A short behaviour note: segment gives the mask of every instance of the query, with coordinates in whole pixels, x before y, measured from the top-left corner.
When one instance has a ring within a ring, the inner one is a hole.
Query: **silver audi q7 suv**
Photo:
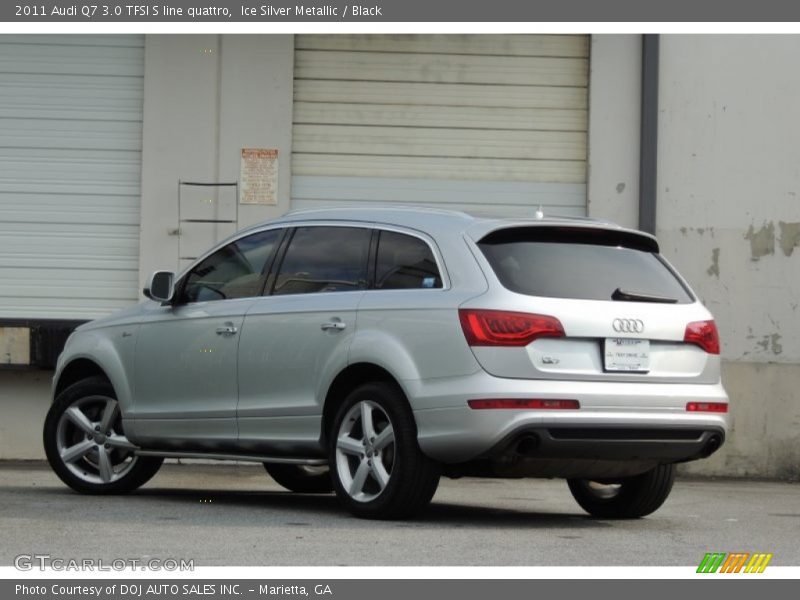
[[[686,283],[660,254],[653,236],[604,222],[568,218],[491,219],[422,208],[346,208],[297,212],[242,231],[212,249],[179,277],[162,270],[151,276],[142,304],[79,327],[66,343],[54,376],[54,401],[44,424],[44,444],[51,467],[72,489],[91,494],[130,492],[150,479],[167,456],[260,461],[277,482],[293,492],[336,493],[344,506],[360,517],[401,519],[428,505],[441,477],[564,477],[579,505],[601,518],[636,518],[657,510],[672,489],[676,463],[707,457],[722,445],[728,428],[728,399],[720,379],[720,343],[714,321]]]

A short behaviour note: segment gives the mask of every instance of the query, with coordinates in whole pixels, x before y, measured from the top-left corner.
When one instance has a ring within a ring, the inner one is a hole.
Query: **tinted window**
[[[640,243],[630,244],[619,238],[601,238],[594,230],[584,239],[573,231],[561,236],[563,241],[558,240],[558,232],[538,232],[533,228],[491,234],[478,244],[504,287],[522,294],[550,297],[601,300],[611,300],[617,289],[628,293],[672,299],[680,303],[692,302],[690,294],[656,253]]]
[[[366,269],[371,230],[363,228],[339,227],[321,227],[301,227],[296,230],[285,255],[276,280],[274,294],[289,294],[346,291],[362,289],[366,286]]]
[[[433,254],[428,244],[419,238],[394,232],[382,231],[380,236],[376,260],[376,266],[375,289],[405,289],[428,288],[442,288],[442,281]]]
[[[189,273],[181,300],[183,302],[209,301],[257,296],[261,293],[263,282],[263,271],[266,263],[280,237],[280,230],[271,230],[248,236],[225,246],[205,259]]]

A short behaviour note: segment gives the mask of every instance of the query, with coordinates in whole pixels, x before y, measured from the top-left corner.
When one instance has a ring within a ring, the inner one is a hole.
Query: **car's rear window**
[[[514,292],[536,296],[578,299],[601,300],[660,301],[682,303],[693,302],[692,296],[659,255],[655,241],[634,234],[596,229],[529,227],[499,230],[486,236],[478,244],[503,286]]]

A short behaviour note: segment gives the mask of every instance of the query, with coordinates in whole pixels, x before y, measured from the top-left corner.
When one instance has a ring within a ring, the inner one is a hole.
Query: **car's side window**
[[[264,281],[264,267],[280,238],[281,230],[272,229],[242,238],[225,246],[208,257],[192,269],[188,275],[179,300],[180,303],[233,299],[257,296],[261,293]]]
[[[366,285],[367,260],[371,235],[371,229],[352,227],[309,226],[296,229],[287,249],[275,281],[273,293],[277,295],[345,291],[364,289]]]
[[[410,235],[388,231],[381,231],[376,256],[375,289],[410,289],[443,288],[442,280],[431,248],[424,240]]]

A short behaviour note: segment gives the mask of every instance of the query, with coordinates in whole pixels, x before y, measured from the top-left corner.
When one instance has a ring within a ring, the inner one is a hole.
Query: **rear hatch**
[[[719,381],[719,343],[712,317],[663,257],[654,238],[634,231],[593,226],[545,224],[502,228],[481,235],[477,240],[476,257],[492,284],[488,293],[465,304],[460,311],[461,325],[477,359],[486,371],[499,377],[545,379],[659,382],[714,383]]]

